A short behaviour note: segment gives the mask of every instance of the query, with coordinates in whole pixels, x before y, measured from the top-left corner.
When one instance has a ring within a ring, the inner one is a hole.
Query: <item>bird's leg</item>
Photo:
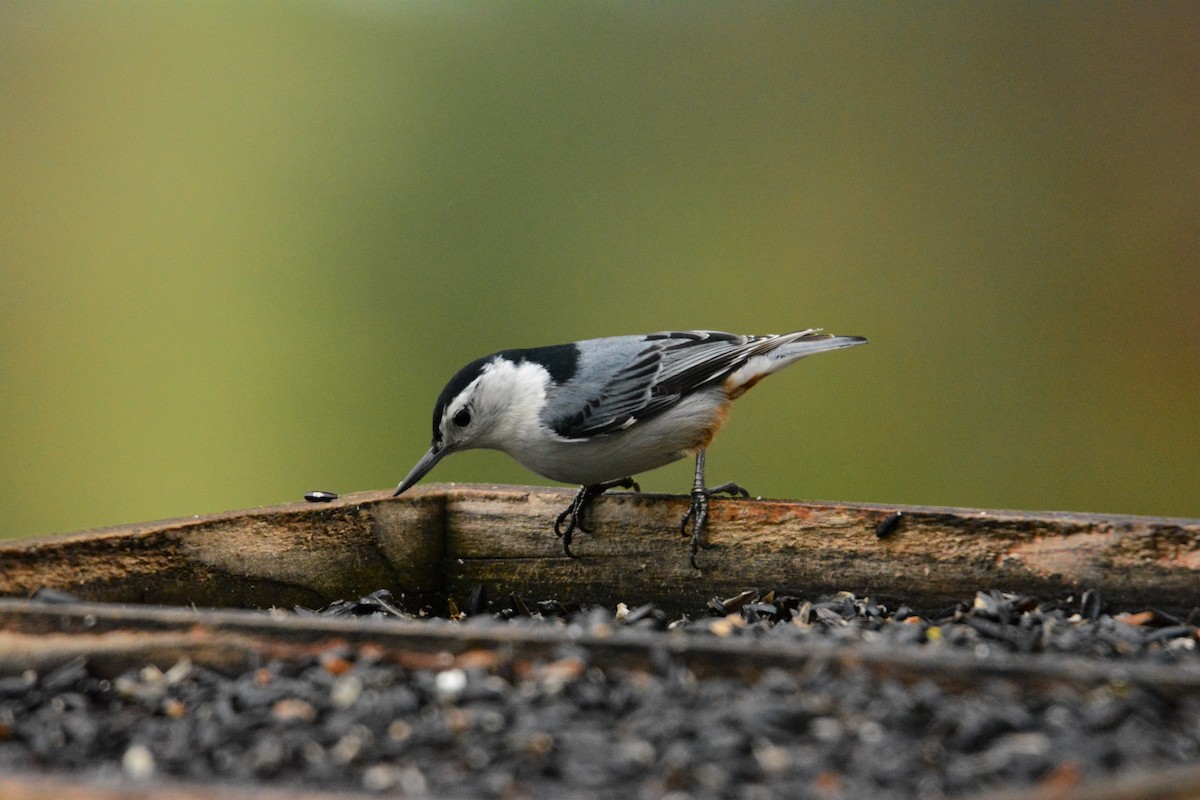
[[[683,516],[681,522],[681,534],[686,536],[689,521],[694,519],[691,541],[691,548],[689,562],[693,568],[699,569],[696,560],[697,551],[702,545],[701,537],[708,517],[708,498],[715,493],[725,493],[749,497],[749,493],[744,487],[731,482],[708,488],[704,483],[705,450],[701,449],[697,454],[693,486],[690,495],[690,505],[688,510]]]
[[[632,477],[626,477],[621,479],[581,486],[573,501],[557,518],[554,527],[556,535],[562,538],[565,553],[570,557],[576,557],[569,551],[575,529],[588,533],[593,532],[583,524],[582,516],[592,499],[612,488],[629,488],[640,492],[640,487]],[[564,530],[562,526],[564,522],[569,522]]]

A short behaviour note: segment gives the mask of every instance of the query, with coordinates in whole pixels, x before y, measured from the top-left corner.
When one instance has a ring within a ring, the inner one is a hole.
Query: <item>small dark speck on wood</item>
[[[903,512],[894,512],[882,520],[877,526],[875,531],[877,538],[882,539],[889,537],[897,530],[903,518]]]

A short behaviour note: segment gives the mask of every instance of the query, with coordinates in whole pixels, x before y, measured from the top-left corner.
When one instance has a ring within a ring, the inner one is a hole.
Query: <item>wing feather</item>
[[[757,337],[709,331],[660,332],[621,343],[625,345],[637,344],[640,348],[626,349],[619,355],[624,364],[607,362],[598,372],[606,377],[599,381],[585,369],[572,393],[580,391],[578,411],[550,423],[560,436],[581,439],[613,432],[654,417],[672,407],[689,394],[719,384],[749,359],[779,346],[777,335]],[[596,344],[602,351],[605,346],[602,340]],[[798,334],[787,334],[789,340]]]

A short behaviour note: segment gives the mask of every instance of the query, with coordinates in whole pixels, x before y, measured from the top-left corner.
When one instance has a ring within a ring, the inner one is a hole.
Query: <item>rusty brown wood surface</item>
[[[0,800],[330,800],[334,798],[380,796],[353,791],[316,792],[299,789],[273,789],[260,786],[242,786],[230,784],[204,785],[155,780],[138,783],[99,782],[56,775],[0,775]],[[1025,788],[1018,791],[959,796],[958,800],[1200,800],[1200,767],[1188,766],[1141,773],[1131,773],[1099,783],[1060,784],[1037,788]],[[564,800],[575,800],[579,793],[563,795]]]
[[[100,782],[58,775],[26,775],[0,776],[0,800],[330,800],[347,797],[376,797],[380,795],[356,791],[318,792],[292,788],[284,789],[229,784],[205,785],[156,780],[120,783],[111,780]],[[1130,773],[1115,779],[1075,784],[1061,784],[1003,792],[959,796],[957,800],[1200,800],[1200,767],[1188,766],[1140,773]],[[572,800],[581,795],[572,793],[562,796]]]
[[[308,792],[298,789],[273,789],[222,784],[201,787],[197,784],[160,781],[120,784],[112,782],[102,783],[63,776],[37,775],[0,775],[0,800],[329,800],[380,795],[355,792]],[[1186,767],[1123,776],[1101,786],[1092,782],[1069,786],[1054,786],[1022,789],[1018,792],[1010,792],[960,796],[959,800],[1200,800],[1200,768]],[[575,800],[580,794],[563,795],[563,800]]]
[[[154,779],[142,781],[116,781],[111,778],[98,780],[60,775],[0,775],[0,800],[334,800],[346,797],[376,797],[380,795],[354,791],[320,792],[292,788],[284,789],[220,783],[213,785]]]
[[[457,596],[479,582],[501,592],[539,590],[567,598],[596,598],[609,602],[643,596],[671,609],[694,609],[710,597],[757,585],[811,594],[847,590],[933,610],[970,597],[976,589],[994,588],[1045,596],[1094,588],[1116,602],[1190,608],[1200,603],[1200,521],[1142,517],[758,500],[713,500],[710,513],[709,549],[701,552],[699,572],[688,565],[686,543],[678,534],[679,521],[688,504],[684,497],[613,493],[597,502],[589,523],[596,533],[578,535],[573,550],[580,558],[567,559],[549,525],[571,497],[568,493],[506,487],[493,490],[473,487],[446,490],[446,586]],[[878,524],[898,510],[904,515],[893,533],[883,540],[874,535]]]
[[[349,495],[327,505],[305,503],[0,543],[0,595],[25,596],[41,586],[63,589],[86,599],[128,602],[260,607],[321,604],[386,587],[414,602],[441,603],[448,596],[462,601],[475,585],[483,584],[493,598],[507,594],[605,604],[653,602],[671,613],[699,611],[708,599],[756,586],[815,595],[843,589],[930,611],[943,608],[989,587],[1047,597],[1097,588],[1111,602],[1186,610],[1200,605],[1200,520],[1074,513],[1024,512],[911,506],[714,499],[700,571],[688,566],[687,541],[678,534],[686,497],[614,492],[597,499],[587,519],[593,533],[577,533],[574,559],[567,558],[552,531],[553,520],[572,498],[572,491],[527,487],[431,484],[394,499],[386,491]],[[896,511],[904,515],[889,537],[878,539],[875,527]]]
[[[1040,787],[1025,787],[1018,790],[1006,790],[982,793],[961,800],[1200,800],[1200,765],[1191,764],[1150,770],[1133,771],[1102,781],[1076,782],[1069,773],[1056,782],[1052,780]]]

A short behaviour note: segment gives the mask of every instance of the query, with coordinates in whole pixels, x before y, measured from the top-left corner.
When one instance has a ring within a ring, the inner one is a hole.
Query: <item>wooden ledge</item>
[[[571,490],[510,486],[430,484],[393,499],[388,492],[358,493],[327,504],[302,503],[0,543],[0,595],[25,596],[45,585],[91,600],[208,606],[317,606],[387,587],[411,606],[429,603],[442,610],[447,596],[462,602],[475,585],[483,584],[492,598],[515,592],[524,597],[604,604],[653,602],[670,613],[700,613],[708,599],[757,586],[812,596],[843,589],[926,610],[941,609],[990,587],[1048,598],[1095,588],[1110,602],[1178,611],[1200,606],[1200,520],[1135,516],[714,498],[699,572],[688,565],[688,541],[679,535],[679,521],[689,501],[683,496],[614,492],[596,499],[587,522],[594,533],[578,533],[572,550],[580,557],[568,559],[552,529],[554,519],[573,497]],[[903,516],[887,538],[876,537],[877,525],[898,511]]]

